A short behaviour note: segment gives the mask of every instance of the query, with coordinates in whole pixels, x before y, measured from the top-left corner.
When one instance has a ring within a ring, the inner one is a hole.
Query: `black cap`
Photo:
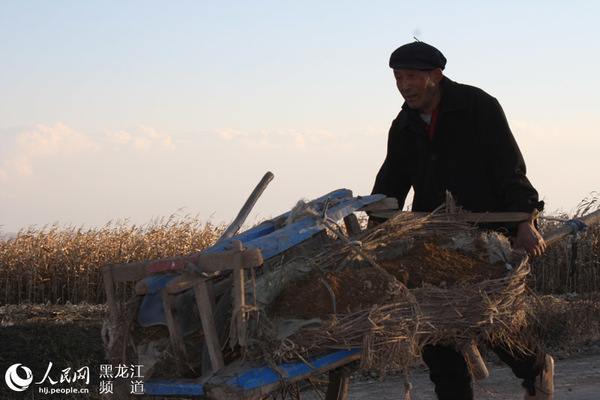
[[[417,41],[402,46],[397,49],[391,54],[389,66],[394,69],[430,70],[438,68],[444,69],[447,61],[443,54],[436,48],[424,42]]]

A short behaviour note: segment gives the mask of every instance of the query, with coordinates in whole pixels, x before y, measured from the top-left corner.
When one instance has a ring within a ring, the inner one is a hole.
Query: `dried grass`
[[[578,237],[570,235],[559,242],[549,247],[542,256],[531,260],[531,287],[539,294],[596,293],[600,292],[600,223],[587,228],[585,232],[579,233]],[[590,213],[600,208],[600,194],[592,193],[580,203],[575,214],[571,216],[565,214],[557,216],[565,220],[574,219]],[[560,221],[539,219],[539,228],[542,233],[547,233],[563,225]]]
[[[20,231],[15,238],[0,241],[0,300],[5,304],[18,304],[23,302],[38,303],[77,303],[81,302],[104,303],[105,299],[102,281],[101,268],[104,263],[116,264],[196,253],[212,245],[224,230],[223,226],[215,226],[209,222],[203,223],[195,217],[173,215],[167,219],[156,219],[145,225],[130,224],[126,221],[111,222],[101,229],[61,227],[54,225],[39,229],[32,227]],[[122,293],[126,300],[132,293]]]
[[[529,270],[524,253],[514,253],[511,262],[516,268],[503,278],[445,288],[427,285],[412,290],[395,280],[393,292],[381,303],[350,314],[335,314],[320,327],[301,329],[293,335],[282,340],[277,338],[266,315],[261,315],[251,335],[256,347],[249,350],[248,357],[268,357],[277,362],[299,359],[333,349],[361,349],[363,353],[361,360],[363,368],[375,368],[386,369],[407,365],[420,354],[422,347],[428,344],[437,343],[460,346],[471,340],[492,343],[502,342],[509,347],[518,348],[520,331],[526,322],[526,280]],[[362,243],[363,252],[358,256],[364,260],[383,247],[388,247],[392,244],[436,236],[452,236],[472,230],[470,226],[460,222],[452,215],[445,213],[437,213],[429,217],[420,217],[402,214],[358,238]],[[325,271],[338,268],[353,250],[348,246],[341,247],[338,243],[329,246],[319,255],[311,260],[315,267]]]

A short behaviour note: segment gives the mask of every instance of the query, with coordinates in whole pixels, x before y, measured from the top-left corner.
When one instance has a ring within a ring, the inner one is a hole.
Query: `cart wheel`
[[[326,374],[324,374],[323,379],[310,378],[298,383],[285,387],[279,392],[264,397],[264,399],[301,399],[301,394],[310,392],[312,390],[318,393],[317,398],[327,400],[346,400],[349,386],[349,374],[347,368],[341,367]],[[217,302],[214,312],[214,319],[220,346],[224,347],[228,339],[229,329],[232,312],[233,296],[233,291],[230,289],[224,293]],[[213,368],[208,353],[208,346],[204,342],[202,354],[202,373]],[[235,351],[228,355],[224,356],[226,364],[235,358]]]
[[[329,381],[326,394],[325,400],[346,400],[348,392],[349,386],[349,375],[348,370],[342,367],[335,370],[329,372]]]

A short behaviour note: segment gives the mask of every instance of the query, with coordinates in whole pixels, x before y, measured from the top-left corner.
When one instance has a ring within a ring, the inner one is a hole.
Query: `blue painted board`
[[[279,229],[267,235],[259,237],[246,243],[242,243],[244,247],[260,249],[264,260],[266,260],[281,253],[286,250],[304,241],[313,236],[325,227],[319,223],[320,216],[302,220]],[[346,216],[367,204],[379,200],[385,196],[380,195],[373,195],[360,198],[352,198],[344,199],[338,204],[327,211],[327,215],[332,217],[334,220],[338,220]]]
[[[205,383],[216,384],[224,384],[233,390],[240,392],[257,388],[275,383],[280,381],[279,376],[275,370],[267,366],[253,368],[248,366],[246,370],[237,371],[236,376],[230,377],[216,375],[203,380],[182,379],[162,380],[150,380],[144,383],[144,388],[146,393],[152,395],[182,395],[201,396],[205,394],[203,388]],[[310,366],[303,362],[297,362],[278,365],[279,370],[284,374],[283,379],[292,379],[311,372],[315,369],[323,368],[346,359],[352,360],[359,350],[340,350],[316,358],[311,361],[309,359]]]
[[[275,232],[275,226],[273,221],[285,219],[290,215],[291,211],[289,211],[263,224],[261,224],[235,236],[204,250],[202,253],[208,253],[216,251],[222,251],[231,247],[235,241],[241,241],[244,247],[248,247],[253,240],[263,237]],[[328,199],[335,200],[346,198],[350,201],[353,200],[351,191],[347,189],[340,189],[329,193],[310,202],[316,204],[322,203],[323,205]],[[369,201],[372,202],[384,197],[385,196],[380,196],[375,200]],[[263,253],[263,260],[268,258]],[[260,248],[257,245],[250,248]],[[349,212],[355,211],[358,207]],[[314,219],[310,219],[313,223],[314,223]]]

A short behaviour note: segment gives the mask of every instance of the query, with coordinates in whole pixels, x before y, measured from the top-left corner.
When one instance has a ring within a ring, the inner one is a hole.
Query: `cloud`
[[[10,172],[12,172],[18,176],[29,176],[33,175],[33,169],[31,165],[31,159],[26,156],[20,155],[7,160],[4,164],[5,169],[2,172],[2,176],[6,181],[10,176]]]
[[[14,141],[4,151],[9,153],[4,160],[0,172],[0,179],[6,181],[12,176],[30,176],[34,174],[34,162],[39,159],[57,156],[64,156],[75,155],[97,150],[101,147],[89,137],[74,130],[61,122],[50,126],[40,124],[30,127],[14,136]]]
[[[323,147],[330,147],[338,142],[338,138],[330,132],[326,130],[314,130],[306,129],[304,130],[289,130],[261,131],[256,133],[252,133],[243,131],[223,130],[217,131],[224,140],[231,141],[239,140],[242,143],[252,148],[262,148],[281,149],[285,148],[305,151],[316,146]]]
[[[293,140],[292,147],[303,150],[307,150],[309,146],[327,146],[336,138],[331,133],[325,130],[308,130],[300,131],[293,130],[289,131],[280,131],[280,134],[284,136],[290,136]]]
[[[364,133],[366,136],[380,136],[384,135],[387,137],[390,128],[389,125],[385,125],[375,126],[371,125],[366,128],[366,129]]]
[[[15,139],[18,150],[29,157],[44,156],[59,154],[76,154],[85,151],[98,149],[99,146],[95,143],[87,136],[77,132],[65,124],[57,123],[53,126],[47,126],[38,124],[24,132],[18,134]]]
[[[160,144],[163,147],[174,150],[176,147],[173,141],[172,136],[161,132],[157,132],[157,131],[151,128],[143,126],[139,126],[140,130],[143,132],[153,141]]]
[[[156,131],[155,129],[141,125],[127,130],[109,131],[105,131],[106,137],[109,142],[117,145],[115,149],[120,150],[122,146],[132,146],[136,151],[145,152],[156,146],[172,150],[176,149],[172,136],[168,134]]]
[[[522,121],[512,120],[509,123],[512,131],[516,137],[518,142],[536,143],[543,142],[552,142],[562,139],[556,127],[551,128],[534,125]]]
[[[227,141],[230,141],[235,138],[243,137],[247,137],[251,134],[247,133],[249,132],[232,129],[223,129],[215,131],[221,136],[221,137]]]
[[[328,149],[333,151],[340,152],[344,152],[353,151],[357,150],[361,148],[360,144],[359,144],[355,142],[348,142],[338,141],[340,142],[331,143],[328,147]]]

